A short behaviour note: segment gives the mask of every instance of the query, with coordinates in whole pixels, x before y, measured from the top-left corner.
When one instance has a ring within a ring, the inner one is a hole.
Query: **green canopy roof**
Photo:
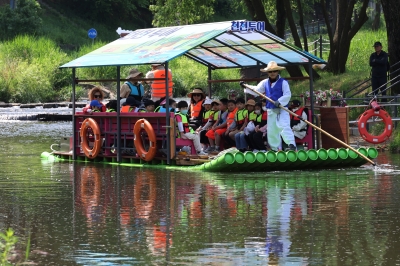
[[[266,31],[231,31],[232,22],[222,22],[169,27],[144,29],[137,30],[92,52],[61,66],[61,68],[71,68],[107,66],[139,65],[143,64],[164,63],[182,55],[186,56],[213,69],[250,67],[257,65],[267,65],[269,61],[275,61],[281,65],[315,63],[326,63],[325,61],[296,47],[290,45],[280,38]]]

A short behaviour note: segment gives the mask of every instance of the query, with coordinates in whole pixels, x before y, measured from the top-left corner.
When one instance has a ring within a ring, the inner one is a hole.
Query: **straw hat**
[[[216,99],[211,102],[212,106],[214,104],[221,105],[222,103],[217,99]]]
[[[271,71],[282,70],[286,68],[284,67],[278,66],[276,62],[274,61],[270,61],[267,66],[266,68],[259,70],[262,72],[266,72]]]
[[[245,106],[252,105],[250,106],[255,106],[256,103],[255,102],[253,99],[249,99],[245,105]]]
[[[127,78],[125,79],[129,79],[134,78],[140,75],[143,75],[143,73],[138,70],[134,68],[132,69],[131,69]]]
[[[159,63],[155,63],[150,65],[153,67],[157,67],[162,65],[164,65]]]
[[[194,88],[193,91],[188,94],[187,93],[187,97],[191,98],[192,94],[202,94],[204,99],[206,96],[202,89],[200,88]]]

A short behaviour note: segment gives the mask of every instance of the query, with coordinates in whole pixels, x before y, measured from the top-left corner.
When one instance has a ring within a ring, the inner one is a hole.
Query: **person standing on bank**
[[[288,146],[288,150],[297,150],[294,135],[290,125],[290,116],[288,112],[280,108],[280,106],[288,107],[289,102],[291,97],[291,93],[288,82],[279,76],[279,71],[285,69],[285,67],[278,66],[276,62],[270,61],[266,68],[260,70],[263,72],[267,72],[269,77],[268,79],[263,80],[256,86],[248,86],[257,91],[264,94],[275,102],[275,105],[268,101],[267,102],[266,106],[268,114],[267,135],[268,142],[272,150],[277,151],[282,149],[282,139]],[[246,89],[245,92],[250,94],[257,95],[256,93]],[[245,88],[245,83],[241,80],[240,85]]]
[[[166,84],[165,79],[166,77],[165,72],[165,68],[163,64],[151,64],[152,70],[147,73],[146,74],[146,78],[162,78],[165,80],[156,80],[148,82],[150,84],[151,88],[151,99],[154,101],[160,100],[161,98],[166,97]],[[172,73],[170,69],[168,69],[168,91],[169,97],[173,97],[173,90]]]
[[[371,67],[371,77],[372,91],[374,95],[378,95],[380,89],[382,96],[386,96],[386,85],[384,85],[387,81],[387,73],[390,67],[388,59],[388,54],[382,50],[382,46],[381,42],[375,42],[374,45],[375,52],[371,54],[370,58],[369,63]],[[386,99],[382,99],[382,101],[386,102]]]

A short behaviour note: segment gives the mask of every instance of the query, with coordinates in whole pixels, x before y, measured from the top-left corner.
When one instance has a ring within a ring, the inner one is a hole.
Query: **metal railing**
[[[348,90],[343,92],[343,96],[346,98],[351,98],[365,91],[370,88],[373,85],[367,83],[371,82],[371,78],[368,78],[368,79],[356,85],[350,89]],[[400,73],[392,79],[390,79],[390,76],[394,76],[392,75],[395,74],[400,71],[400,68],[388,74],[388,82],[379,87],[379,88],[375,90],[380,92],[376,94],[378,95],[382,93],[383,92],[379,90],[391,82],[392,84],[384,90],[382,91],[386,91],[395,85],[399,83],[400,82],[395,80],[400,79]],[[397,65],[400,64],[400,61],[391,66],[390,69],[391,69]],[[373,94],[373,92],[372,92],[365,96],[370,98]],[[369,84],[366,86],[362,86],[366,84]],[[348,94],[352,92],[351,96]],[[393,83],[395,81],[397,82]]]

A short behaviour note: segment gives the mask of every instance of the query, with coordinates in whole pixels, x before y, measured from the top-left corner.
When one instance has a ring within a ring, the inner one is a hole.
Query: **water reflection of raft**
[[[285,152],[283,151],[276,152],[270,151],[264,153],[260,152],[255,153],[251,152],[247,152],[243,153],[235,149],[217,156],[211,160],[195,159],[186,159],[196,161],[199,165],[191,166],[180,166],[178,159],[172,162],[176,165],[165,165],[162,161],[159,163],[155,160],[151,162],[146,162],[138,158],[129,158],[120,165],[125,165],[141,167],[150,167],[170,169],[183,169],[216,172],[242,172],[265,171],[293,170],[310,169],[342,168],[349,167],[358,167],[368,162],[352,150],[341,148],[337,149],[331,148],[330,149],[308,150],[309,151],[300,150],[296,152],[292,151]],[[70,161],[70,155],[66,154],[51,154],[47,152],[42,152],[41,158],[54,161]],[[358,151],[369,158],[374,160],[378,155],[376,148],[359,148]],[[100,158],[94,162],[111,163],[115,163],[105,158],[102,161]],[[85,157],[78,158],[77,161],[87,161]]]

